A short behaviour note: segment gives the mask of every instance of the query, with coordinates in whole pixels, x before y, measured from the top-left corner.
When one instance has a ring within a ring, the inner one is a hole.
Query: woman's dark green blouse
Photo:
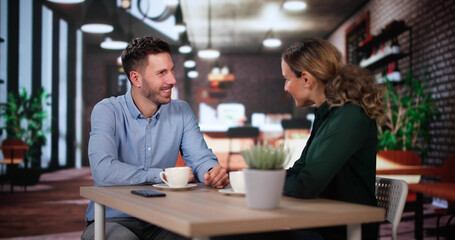
[[[362,204],[376,206],[375,193],[377,126],[375,120],[369,119],[360,106],[348,103],[340,107],[330,107],[325,101],[315,112],[315,119],[310,137],[303,151],[301,156],[287,172],[284,191],[285,195],[301,198],[325,198]],[[330,228],[320,232],[328,239],[345,238],[345,229]],[[377,239],[377,224],[362,227],[362,239]]]

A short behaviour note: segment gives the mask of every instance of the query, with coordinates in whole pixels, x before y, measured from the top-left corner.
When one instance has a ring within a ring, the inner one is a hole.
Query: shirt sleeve
[[[331,118],[325,127],[318,129],[318,145],[314,142],[309,147],[304,166],[300,166],[298,171],[288,171],[284,190],[286,195],[304,198],[314,198],[318,197],[338,171],[345,165],[355,152],[359,150],[362,146],[369,133],[368,132],[370,121],[359,109],[351,107],[338,112],[339,113]]]
[[[116,114],[118,114],[108,101],[104,100],[96,105],[92,111],[91,120],[91,128],[88,150],[89,159],[91,167],[92,174],[94,178],[95,185],[99,186],[122,185],[133,185],[151,182],[158,176],[162,169],[151,168],[146,170],[141,166],[132,165],[119,160],[118,153],[118,145],[119,143],[116,137]]]
[[[188,166],[192,167],[196,178],[201,182],[205,182],[204,178],[204,174],[210,169],[219,164],[217,159],[213,152],[208,148],[206,143],[200,130],[196,117],[187,103],[183,101],[183,108],[182,106],[183,113],[184,131],[182,139],[181,146],[182,157]]]

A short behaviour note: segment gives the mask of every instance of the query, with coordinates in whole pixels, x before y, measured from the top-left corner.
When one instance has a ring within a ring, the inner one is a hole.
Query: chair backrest
[[[255,127],[230,127],[227,132],[227,136],[230,138],[257,138],[259,135],[259,128]]]
[[[292,118],[294,119],[283,119],[281,122],[282,128],[286,130],[287,129],[310,129],[311,127],[311,121],[304,119]]]
[[[25,149],[14,149],[9,147],[16,146],[25,146],[26,144],[23,139],[17,138],[8,138],[2,141],[2,151],[4,158],[4,159],[8,159],[12,157],[12,153],[13,154],[15,159],[22,158],[20,159],[24,158],[26,151]]]
[[[404,208],[406,202],[406,198],[408,193],[408,186],[406,182],[402,180],[396,179],[384,178],[376,177],[376,191],[375,189],[376,195],[377,205],[380,207],[385,208],[386,212],[386,220],[392,223],[392,239],[397,239],[397,228],[401,220],[401,218]]]
[[[452,155],[444,161],[443,166],[443,170],[442,181],[445,182],[455,182],[455,155]]]

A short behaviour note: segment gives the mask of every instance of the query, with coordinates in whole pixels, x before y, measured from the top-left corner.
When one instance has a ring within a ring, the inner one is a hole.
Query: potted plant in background
[[[43,121],[47,116],[47,112],[43,109],[43,105],[50,95],[40,88],[35,96],[28,97],[26,90],[22,87],[20,94],[10,93],[8,95],[7,102],[1,106],[2,110],[1,115],[4,120],[5,126],[0,128],[0,135],[2,135],[4,129],[6,132],[7,138],[22,138],[29,147],[29,151],[27,151],[25,164],[31,163],[31,170],[26,165],[24,172],[22,172],[21,176],[15,176],[19,184],[33,185],[38,182],[41,171],[41,147],[46,144],[46,139],[43,128]]]
[[[406,163],[407,156],[412,156],[416,152],[420,152],[424,157],[428,151],[430,138],[429,129],[429,122],[439,115],[439,111],[435,105],[430,91],[427,90],[427,86],[418,79],[415,79],[412,73],[408,73],[404,85],[393,86],[391,82],[386,79],[385,108],[385,122],[384,126],[378,128],[378,155],[382,155],[381,151],[390,151],[387,155],[402,159],[401,162]],[[410,151],[414,153],[407,154]]]
[[[243,170],[244,174],[246,191],[247,204],[249,208],[258,209],[273,209],[278,207],[282,195],[286,171],[283,169],[289,160],[290,151],[284,148],[283,144],[277,147],[265,143],[260,145],[259,143],[250,149],[242,151],[241,154],[244,158],[249,168]]]

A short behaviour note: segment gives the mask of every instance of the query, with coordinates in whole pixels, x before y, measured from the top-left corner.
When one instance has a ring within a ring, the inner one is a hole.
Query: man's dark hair
[[[130,72],[134,70],[135,71],[140,71],[145,68],[148,63],[148,56],[151,54],[157,54],[165,52],[170,53],[170,48],[168,44],[162,40],[156,37],[146,36],[147,37],[134,38],[127,46],[122,53],[122,62],[124,70],[127,75],[128,79],[130,78]]]

